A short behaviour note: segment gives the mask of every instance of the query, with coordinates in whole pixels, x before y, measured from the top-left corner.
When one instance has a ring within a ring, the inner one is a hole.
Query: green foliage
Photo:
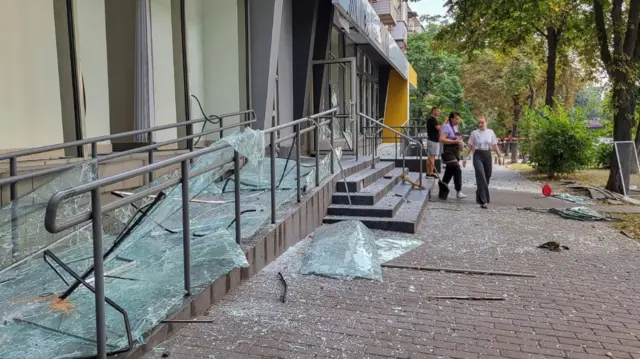
[[[602,143],[597,146],[595,153],[595,159],[594,157],[595,165],[601,168],[609,168],[611,164],[611,160],[614,152],[614,148],[613,144],[609,143]]]
[[[595,139],[592,133],[584,127],[584,119],[572,119],[562,106],[558,106],[552,110],[545,108],[541,110],[527,112],[528,121],[532,124],[533,133],[530,151],[530,159],[537,170],[547,174],[550,178],[558,174],[572,173],[588,167],[593,161]]]
[[[432,106],[440,106],[443,117],[454,111],[461,112],[463,119],[469,118],[468,108],[463,99],[463,88],[460,78],[461,59],[453,54],[438,50],[433,47],[433,40],[441,26],[435,23],[430,23],[425,26],[425,32],[409,36],[407,46],[407,58],[418,74],[418,89],[412,91],[410,95],[410,115],[411,119],[426,118]]]

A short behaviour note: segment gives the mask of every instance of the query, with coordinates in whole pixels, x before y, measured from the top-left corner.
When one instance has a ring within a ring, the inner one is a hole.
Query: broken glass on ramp
[[[42,204],[29,221],[20,221],[19,229],[29,234],[30,249],[17,261],[11,255],[0,276],[0,359],[75,358],[95,355],[95,300],[92,292],[83,285],[75,287],[76,279],[70,274],[83,273],[93,265],[92,226],[88,223],[55,236],[43,230],[45,205],[52,193],[78,184],[89,182],[95,177],[78,175],[87,170],[84,164],[39,189]],[[143,344],[145,334],[183,306],[185,294],[183,268],[182,208],[181,185],[166,189],[163,199],[147,198],[105,215],[103,224],[104,252],[110,251],[105,261],[105,296],[128,313],[133,339]],[[270,216],[270,160],[264,156],[263,132],[248,129],[225,136],[221,141],[231,144],[230,148],[209,153],[198,158],[189,169],[194,171],[222,163],[220,168],[206,172],[189,180],[189,200],[191,239],[191,290],[194,295],[201,293],[218,278],[237,268],[248,266],[244,251],[235,241],[235,183],[228,171],[233,169],[233,151],[237,150],[247,159],[240,172],[241,238],[246,240],[268,223]],[[276,159],[276,207],[294,200],[296,191],[296,160]],[[106,304],[106,316],[108,351],[114,352],[128,347],[128,338],[123,316],[114,306]],[[81,197],[71,202],[60,218],[87,210],[90,206],[89,197]],[[308,190],[315,185],[315,168],[313,163],[305,163],[301,170],[301,183]],[[140,191],[179,177],[179,171],[174,171],[135,191]],[[321,180],[329,175],[330,163],[327,155],[320,163]],[[1,248],[10,248],[11,235],[3,235]],[[25,230],[26,223],[37,224],[38,231]],[[93,285],[93,272],[87,271],[86,283]],[[59,295],[69,291],[69,296],[63,301]],[[10,214],[10,206],[0,209]],[[61,178],[75,179],[75,183]]]

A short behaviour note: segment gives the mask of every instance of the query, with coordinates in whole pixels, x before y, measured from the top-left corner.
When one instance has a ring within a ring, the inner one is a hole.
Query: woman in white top
[[[473,164],[475,173],[477,189],[476,192],[476,201],[481,207],[486,209],[490,201],[489,191],[488,187],[492,172],[492,162],[491,150],[494,150],[499,157],[502,156],[499,149],[497,138],[493,130],[489,129],[487,125],[487,119],[485,115],[478,118],[478,129],[473,131],[469,138],[466,154],[462,165],[466,167],[467,158],[470,153],[473,157]]]

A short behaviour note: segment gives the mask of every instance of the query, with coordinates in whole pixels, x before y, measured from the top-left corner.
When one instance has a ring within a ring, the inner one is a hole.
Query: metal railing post
[[[398,154],[398,137],[397,133],[394,133],[395,139],[394,138],[395,150],[395,160],[397,166]]]
[[[375,139],[375,130],[373,124],[373,122],[367,119],[364,119],[369,123],[368,127],[368,131],[370,134],[370,145],[371,165],[371,169],[375,169],[374,145]]]
[[[91,156],[94,160],[95,159],[98,157],[97,143],[96,142],[92,142],[91,145]]]
[[[331,163],[330,166],[331,174],[335,174],[335,166],[334,161],[335,163],[334,138],[334,122],[336,117],[334,111],[331,115],[330,124],[329,122],[330,132],[330,159]]]
[[[223,122],[223,118],[220,118],[219,121],[219,127],[222,128],[224,127]],[[219,137],[222,138],[224,137],[224,129],[220,130],[220,132]]]
[[[234,178],[235,184],[234,188],[235,196],[235,217],[236,243],[240,244],[241,238],[241,220],[240,185],[241,187],[240,178],[240,156],[239,152],[234,150]]]
[[[11,157],[10,160],[10,177],[14,177],[17,176],[17,158],[15,157]],[[10,184],[10,198],[13,202],[17,197],[17,183],[15,182]]]
[[[320,163],[319,157],[320,159],[319,147],[320,135],[319,137],[320,127],[319,122],[315,122],[314,141],[315,163],[315,185],[317,188],[320,184],[320,173],[319,169]]]
[[[19,251],[19,220],[16,205],[11,205],[11,219],[12,253],[12,258],[14,258]],[[10,177],[13,177],[17,175],[17,157],[10,157]],[[17,182],[10,183],[10,199],[12,202],[17,199]]]
[[[360,117],[358,113],[354,116],[356,117],[355,126],[355,130],[353,131],[356,137],[355,140],[355,158],[356,162],[358,161],[359,157],[359,139],[360,135],[359,131],[360,125],[359,127]]]
[[[91,191],[92,217],[93,247],[94,275],[95,301],[96,319],[96,332],[97,352],[96,359],[107,359],[107,334],[106,329],[105,306],[104,264],[103,257],[102,219],[101,208],[101,199],[100,188],[96,188]]]
[[[295,135],[296,151],[296,184],[297,202],[300,203],[301,201],[301,179],[300,181],[301,173],[301,166],[300,159],[301,155],[300,140],[300,124],[296,124],[295,127],[296,137]]]
[[[275,130],[269,134],[270,136],[270,145],[271,149],[270,158],[270,177],[271,199],[271,223],[274,224],[276,223],[276,179],[275,160],[276,162],[275,149],[276,144],[275,141]]]
[[[181,162],[182,209],[183,239],[183,256],[184,278],[184,285],[186,296],[191,296],[191,284],[190,261],[190,229],[189,206],[189,170],[190,162],[186,160]]]
[[[153,149],[148,150],[148,164],[153,164],[154,159],[153,158]],[[146,135],[148,136],[147,140],[149,145],[153,145],[153,140],[152,131],[151,131]],[[148,173],[148,181],[149,183],[153,182],[154,178],[154,174],[153,171]]]

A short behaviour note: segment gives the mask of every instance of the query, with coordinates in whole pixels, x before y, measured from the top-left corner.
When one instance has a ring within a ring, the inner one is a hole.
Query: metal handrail
[[[11,184],[41,176],[47,175],[63,171],[77,166],[81,164],[93,161],[100,163],[131,155],[155,150],[162,147],[172,144],[218,132],[238,127],[249,125],[256,122],[256,120],[250,120],[227,126],[217,128],[182,137],[136,148],[124,151],[116,152],[111,154],[100,156],[94,158],[43,170],[1,179],[0,180],[0,186]],[[152,158],[150,163],[153,163]]]
[[[190,269],[190,247],[191,233],[189,217],[189,179],[225,165],[226,163],[217,164],[195,171],[189,171],[190,161],[197,157],[230,147],[229,143],[220,143],[201,149],[109,177],[97,180],[55,193],[48,202],[45,214],[45,228],[51,233],[57,233],[88,220],[92,220],[93,236],[93,268],[96,306],[96,326],[97,358],[106,358],[106,336],[104,282],[104,262],[102,228],[102,214],[121,207],[157,192],[178,184],[182,185],[182,218],[184,280],[186,294],[191,294]],[[316,154],[318,149],[319,135],[322,126],[328,123],[331,135],[331,143],[333,144],[333,125],[339,107],[265,130],[264,135],[269,135],[269,145],[271,149],[271,167],[270,171],[271,187],[271,222],[275,224],[275,184],[276,180],[275,167],[275,145],[289,138],[274,139],[276,132],[293,125],[296,139],[297,181],[297,201],[301,202],[300,161],[300,135],[307,132],[314,131]],[[101,205],[101,188],[130,178],[146,174],[179,163],[181,164],[181,177],[105,205]],[[91,192],[91,210],[76,214],[62,223],[57,223],[58,209],[62,201],[87,192]],[[235,185],[234,189],[235,195],[235,229],[236,241],[240,242],[241,234],[240,185]],[[241,154],[234,149],[233,161],[235,166],[234,179],[236,184],[240,184],[240,166]],[[319,170],[319,156],[316,155],[316,171],[315,180],[317,187],[320,181]],[[335,152],[331,150],[331,173],[334,173]],[[318,123],[317,119],[331,114],[330,120]],[[300,126],[305,123],[312,123],[308,128],[301,130]]]
[[[168,145],[184,141],[188,141],[211,133],[220,132],[221,136],[225,130],[251,123],[256,122],[255,112],[251,109],[218,115],[212,115],[205,118],[197,119],[143,129],[89,138],[83,140],[44,146],[23,150],[16,151],[0,155],[0,161],[9,160],[9,177],[0,181],[0,186],[10,184],[10,200],[17,199],[17,182],[55,173],[75,167],[80,163],[90,162],[91,159],[34,172],[18,176],[18,158],[30,155],[91,144],[92,148],[92,159],[98,158],[100,162],[147,151],[149,162],[153,163],[153,150]],[[210,121],[214,119],[220,120],[220,127],[175,139],[145,146],[104,156],[97,156],[97,143],[109,140],[141,134],[147,134],[149,138],[149,144],[153,132],[176,128]],[[253,119],[224,127],[222,121],[225,118],[250,114]],[[149,173],[149,180],[153,182],[153,173]],[[188,151],[194,151],[191,146]]]
[[[419,184],[422,188],[422,154],[424,150],[424,146],[421,141],[416,140],[413,138],[402,133],[387,125],[364,114],[360,113],[358,114],[365,118],[365,119],[382,127],[401,137],[405,138],[407,141],[412,142],[418,145],[421,149],[419,156],[419,174],[420,172],[419,180]],[[404,150],[403,152],[403,162],[404,160]],[[403,163],[403,170],[404,168],[404,161]]]

